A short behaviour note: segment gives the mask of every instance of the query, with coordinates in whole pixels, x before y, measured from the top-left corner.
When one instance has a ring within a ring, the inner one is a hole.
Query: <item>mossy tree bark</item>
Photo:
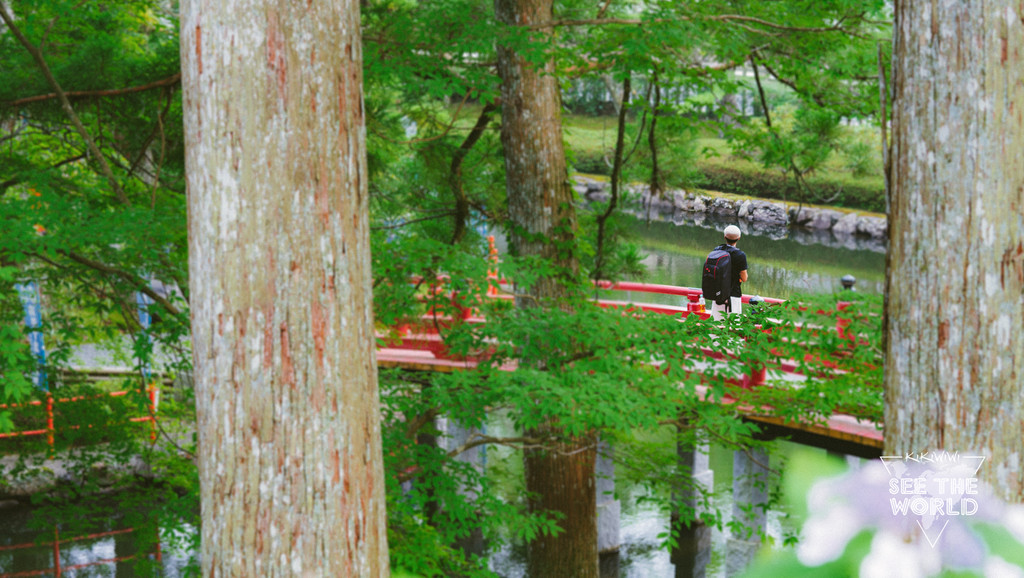
[[[384,486],[372,314],[359,5],[353,0],[326,2],[217,1],[187,0],[180,9],[189,214],[190,274],[202,509],[202,560],[203,576],[388,576]]]
[[[517,298],[517,307],[537,306],[533,298],[548,300],[566,296],[566,279],[578,275],[579,267],[576,251],[576,218],[567,172],[561,123],[561,101],[553,62],[549,60],[539,65],[531,63],[509,46],[498,45],[498,67],[502,82],[502,141],[506,165],[506,184],[510,219],[512,223],[512,251],[521,256],[540,256],[550,260],[563,272],[563,278],[555,276],[541,280],[531,290],[531,298]],[[596,445],[591,439],[573,439],[546,450],[530,450],[524,454],[527,489],[537,497],[529,503],[533,511],[555,511],[561,514],[560,526],[563,531],[557,536],[538,536],[528,546],[528,572],[531,578],[553,577],[596,578],[598,571],[595,472]],[[494,0],[497,21],[510,26],[527,26],[550,21],[552,17],[552,0]],[[558,424],[549,424],[538,434],[557,433]],[[551,34],[548,29],[535,34]]]
[[[1024,274],[1024,164],[1019,157],[1024,146],[1024,14],[1019,1],[991,0],[972,3],[896,2],[891,217],[887,310],[885,450],[890,455],[941,449],[988,456],[982,476],[1006,499],[1024,500]]]

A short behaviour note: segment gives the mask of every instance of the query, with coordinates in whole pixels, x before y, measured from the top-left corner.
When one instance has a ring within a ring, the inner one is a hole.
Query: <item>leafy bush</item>
[[[796,202],[815,203],[824,203],[847,208],[881,212],[885,210],[884,187],[820,178],[806,178],[807,190],[803,189],[791,178],[773,171],[750,169],[746,170],[706,164],[702,164],[701,171],[706,181],[705,187],[710,190],[751,196],[768,199],[779,199]]]
[[[581,173],[611,176],[612,169],[605,160],[604,156],[600,151],[592,150],[575,151],[573,166],[576,171]]]
[[[845,166],[855,177],[862,177],[879,174],[880,170],[879,153],[878,147],[864,139],[855,136],[847,140],[842,146],[842,150],[845,156]]]

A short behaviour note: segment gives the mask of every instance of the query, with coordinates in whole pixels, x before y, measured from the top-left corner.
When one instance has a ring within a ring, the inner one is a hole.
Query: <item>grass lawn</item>
[[[868,165],[874,170],[857,175],[852,168],[858,159],[850,156],[845,149],[833,151],[821,169],[805,177],[806,189],[800,187],[793,178],[775,169],[766,169],[758,162],[735,153],[727,140],[708,131],[686,145],[694,153],[681,159],[670,146],[659,150],[659,164],[664,171],[667,188],[705,191],[711,194],[722,193],[741,198],[763,198],[781,200],[794,204],[829,206],[841,210],[879,213],[884,210],[884,178],[877,162]],[[610,174],[610,162],[616,137],[617,118],[564,114],[563,119],[566,149],[571,163],[578,172],[599,178]],[[862,141],[861,152],[867,151],[869,162],[877,136],[865,127],[842,126],[845,142]],[[634,169],[633,179],[643,181],[649,169],[644,169],[647,142],[644,136],[631,162]],[[466,104],[462,108],[455,124],[457,128],[468,130],[474,123],[482,106]],[[629,126],[634,133],[639,125],[639,119],[630,119]]]

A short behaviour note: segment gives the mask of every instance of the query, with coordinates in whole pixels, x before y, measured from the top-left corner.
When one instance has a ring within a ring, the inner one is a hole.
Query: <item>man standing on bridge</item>
[[[731,259],[731,281],[730,298],[726,304],[719,304],[712,301],[711,313],[716,318],[720,318],[722,312],[740,313],[742,308],[742,291],[741,284],[746,282],[748,278],[746,253],[736,247],[742,233],[736,225],[729,225],[724,230],[725,243],[716,248],[728,252]]]

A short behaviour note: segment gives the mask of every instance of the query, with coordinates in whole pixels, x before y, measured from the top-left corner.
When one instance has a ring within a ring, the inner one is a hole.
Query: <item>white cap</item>
[[[737,226],[733,225],[728,225],[724,230],[724,235],[726,239],[733,240],[738,240],[741,235],[741,231]]]

